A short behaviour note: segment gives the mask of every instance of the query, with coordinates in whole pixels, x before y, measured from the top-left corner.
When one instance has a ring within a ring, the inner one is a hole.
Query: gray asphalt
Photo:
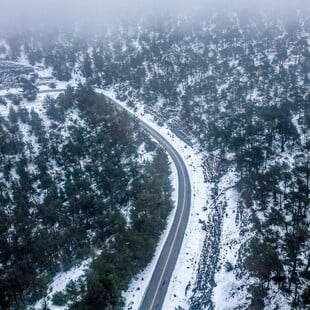
[[[143,121],[139,119],[141,125],[168,153],[174,162],[177,170],[179,187],[178,192],[178,203],[172,225],[157,262],[149,284],[140,304],[139,310],[156,310],[163,309],[163,305],[167,291],[179,254],[188,222],[190,212],[191,200],[191,186],[188,171],[182,158],[173,146],[160,134]],[[64,90],[60,89],[53,89],[55,90],[43,91],[39,93],[59,92]],[[110,101],[117,106],[122,108],[116,101],[106,96]]]
[[[188,222],[190,212],[191,200],[191,186],[188,171],[182,158],[173,146],[159,133],[143,121],[139,119],[141,125],[168,153],[174,162],[177,170],[179,187],[178,194],[178,203],[174,219],[170,230],[154,270],[152,277],[145,293],[139,307],[140,310],[155,310],[163,309],[163,305],[167,291],[179,254]],[[105,97],[118,106],[120,105],[111,98]]]
[[[176,263],[182,244],[190,213],[191,199],[191,186],[188,172],[184,162],[180,155],[168,141],[157,132],[142,121],[140,121],[141,125],[158,141],[158,143],[164,147],[171,157],[177,167],[179,187],[178,194],[178,203],[174,219],[170,230],[155,268],[150,282],[139,308],[141,310],[154,310],[163,309],[163,305],[167,291]]]

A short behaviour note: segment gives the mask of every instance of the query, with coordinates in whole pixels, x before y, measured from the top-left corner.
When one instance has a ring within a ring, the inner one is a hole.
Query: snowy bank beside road
[[[158,126],[154,120],[152,115],[144,113],[144,108],[142,104],[137,105],[134,111],[127,107],[126,104],[115,99],[115,94],[110,91],[96,90],[99,92],[116,101],[118,104],[153,128],[171,143],[182,157],[187,167],[190,176],[192,188],[191,211],[188,225],[178,260],[167,293],[163,309],[174,309],[177,305],[188,309],[188,304],[190,283],[195,281],[200,254],[204,239],[204,232],[202,228],[203,221],[207,219],[208,213],[203,211],[208,198],[209,186],[204,181],[204,175],[202,166],[203,160],[201,155],[193,148],[189,146],[181,140],[166,126]],[[145,270],[133,280],[128,290],[122,295],[126,300],[125,309],[138,309],[141,300],[146,289],[161,250],[173,219],[173,214],[171,214],[168,220],[168,226],[162,237],[158,246],[153,260]],[[173,172],[173,187],[177,181],[177,175],[174,167]]]
[[[125,305],[124,309],[138,309],[139,305],[143,298],[144,293],[152,276],[154,270],[158,259],[161,253],[161,251],[166,239],[172,224],[175,213],[175,207],[170,214],[167,220],[167,227],[161,237],[157,247],[156,251],[152,260],[146,268],[133,278],[126,292],[123,292],[123,297],[125,300]],[[173,188],[172,197],[175,206],[177,204],[178,194],[178,177],[176,168],[174,162],[170,158],[171,178],[171,183]]]
[[[205,235],[203,229],[203,222],[207,219],[208,213],[203,210],[208,199],[209,185],[204,182],[204,175],[202,166],[203,160],[202,156],[193,148],[189,146],[181,140],[166,126],[158,126],[150,114],[145,114],[143,105],[137,106],[137,110],[134,112],[127,107],[125,103],[119,102],[119,104],[160,133],[164,137],[170,142],[182,157],[187,167],[190,176],[192,188],[192,195],[191,199],[192,203],[190,216],[188,226],[180,253],[167,293],[164,305],[164,309],[174,309],[177,305],[188,309],[188,301],[191,294],[192,285],[195,281],[201,250]],[[158,258],[173,221],[175,210],[173,210],[169,216],[166,231],[163,233],[152,261],[143,272],[135,276],[127,291],[123,295],[126,301],[126,305],[125,309],[137,309],[150,280]],[[44,116],[44,98],[46,94],[39,93],[37,99],[33,102],[22,102],[20,106],[25,106],[28,110],[33,109],[41,116]],[[178,178],[176,168],[170,158],[172,174],[171,179],[174,190],[173,195],[173,199],[177,204],[178,182]],[[115,100],[115,95],[111,92],[97,91]],[[51,89],[51,93],[54,97],[58,95],[57,89]],[[8,113],[10,104],[2,112]],[[40,90],[48,91],[45,87],[41,87]],[[58,282],[64,277],[59,275]],[[61,85],[63,89],[67,85]]]
[[[215,309],[222,310],[236,309],[246,302],[247,287],[243,281],[236,279],[235,268],[238,262],[238,252],[243,243],[253,235],[251,234],[247,234],[240,238],[240,227],[241,223],[237,220],[238,216],[237,209],[239,197],[239,193],[232,187],[236,183],[238,179],[234,171],[228,171],[220,180],[219,185],[218,183],[220,195],[218,199],[223,201],[226,206],[225,213],[223,217],[218,266],[214,279],[216,285],[213,289],[212,300]]]

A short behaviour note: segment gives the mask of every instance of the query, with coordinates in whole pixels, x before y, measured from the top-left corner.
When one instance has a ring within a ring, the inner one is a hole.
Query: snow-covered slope
[[[62,87],[69,81],[74,85],[84,83],[86,88],[108,89],[141,118],[149,121],[180,149],[189,168],[194,186],[193,197],[193,211],[181,255],[167,295],[166,308],[181,306],[186,309],[202,309],[210,307],[220,309],[256,307],[268,309],[293,307],[303,309],[309,305],[309,136],[309,32],[309,13],[304,10],[275,18],[267,12],[220,12],[203,16],[171,16],[156,21],[145,19],[120,25],[93,36],[75,32],[71,35],[56,33],[51,36],[56,44],[48,44],[39,39],[26,46],[20,39],[20,48],[15,48],[6,37],[0,44],[4,46],[1,61],[33,67],[38,77],[24,76],[21,85],[12,84],[11,92],[32,100],[36,87],[47,89],[55,82]],[[148,269],[139,274],[126,293],[126,307],[137,307],[146,279],[149,274]],[[6,96],[7,89],[1,90],[0,111],[7,110],[22,98]],[[36,147],[36,139],[30,136],[29,141]],[[140,152],[139,159],[148,158]],[[25,132],[31,130],[25,125]]]

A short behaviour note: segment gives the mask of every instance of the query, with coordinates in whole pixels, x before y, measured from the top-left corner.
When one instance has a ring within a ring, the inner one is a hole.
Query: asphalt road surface
[[[165,242],[148,286],[139,307],[140,310],[156,310],[163,309],[163,305],[167,291],[176,263],[182,244],[190,213],[191,199],[191,187],[189,175],[185,164],[181,156],[171,144],[159,133],[143,121],[139,119],[141,125],[168,153],[174,162],[177,170],[179,187],[178,192],[178,202],[177,207],[171,228]],[[65,91],[62,89],[49,90],[39,91],[39,93],[51,93]],[[106,96],[111,102],[117,106],[122,108],[118,103],[111,98]]]
[[[158,260],[151,279],[146,291],[140,304],[139,310],[154,310],[163,309],[163,305],[167,291],[176,263],[182,244],[190,213],[191,199],[191,187],[189,175],[185,164],[181,156],[171,144],[159,133],[143,121],[139,120],[141,125],[168,153],[174,162],[177,170],[179,187],[178,194],[178,203],[174,219],[170,230]],[[118,105],[112,98],[106,97],[115,104]]]

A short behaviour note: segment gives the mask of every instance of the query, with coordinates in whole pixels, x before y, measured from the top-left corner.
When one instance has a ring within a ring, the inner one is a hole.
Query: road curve
[[[174,162],[177,170],[178,178],[178,202],[173,222],[155,267],[150,281],[139,307],[139,310],[158,310],[163,308],[163,305],[167,291],[171,278],[182,244],[190,213],[191,199],[191,184],[187,168],[181,156],[171,144],[158,132],[142,120],[138,119],[140,124],[168,153]],[[119,103],[112,98],[106,95],[104,95],[111,103],[122,109],[124,109]],[[64,89],[54,89],[50,90],[39,91],[39,93],[60,92]]]
[[[140,124],[168,153],[174,162],[177,170],[179,187],[178,192],[178,203],[173,222],[157,262],[150,281],[139,307],[140,310],[158,310],[163,308],[163,305],[167,291],[171,278],[182,244],[190,213],[191,199],[191,184],[187,168],[181,156],[176,150],[163,136],[150,126],[140,119],[138,119]],[[121,107],[112,97],[104,96],[114,104]]]

